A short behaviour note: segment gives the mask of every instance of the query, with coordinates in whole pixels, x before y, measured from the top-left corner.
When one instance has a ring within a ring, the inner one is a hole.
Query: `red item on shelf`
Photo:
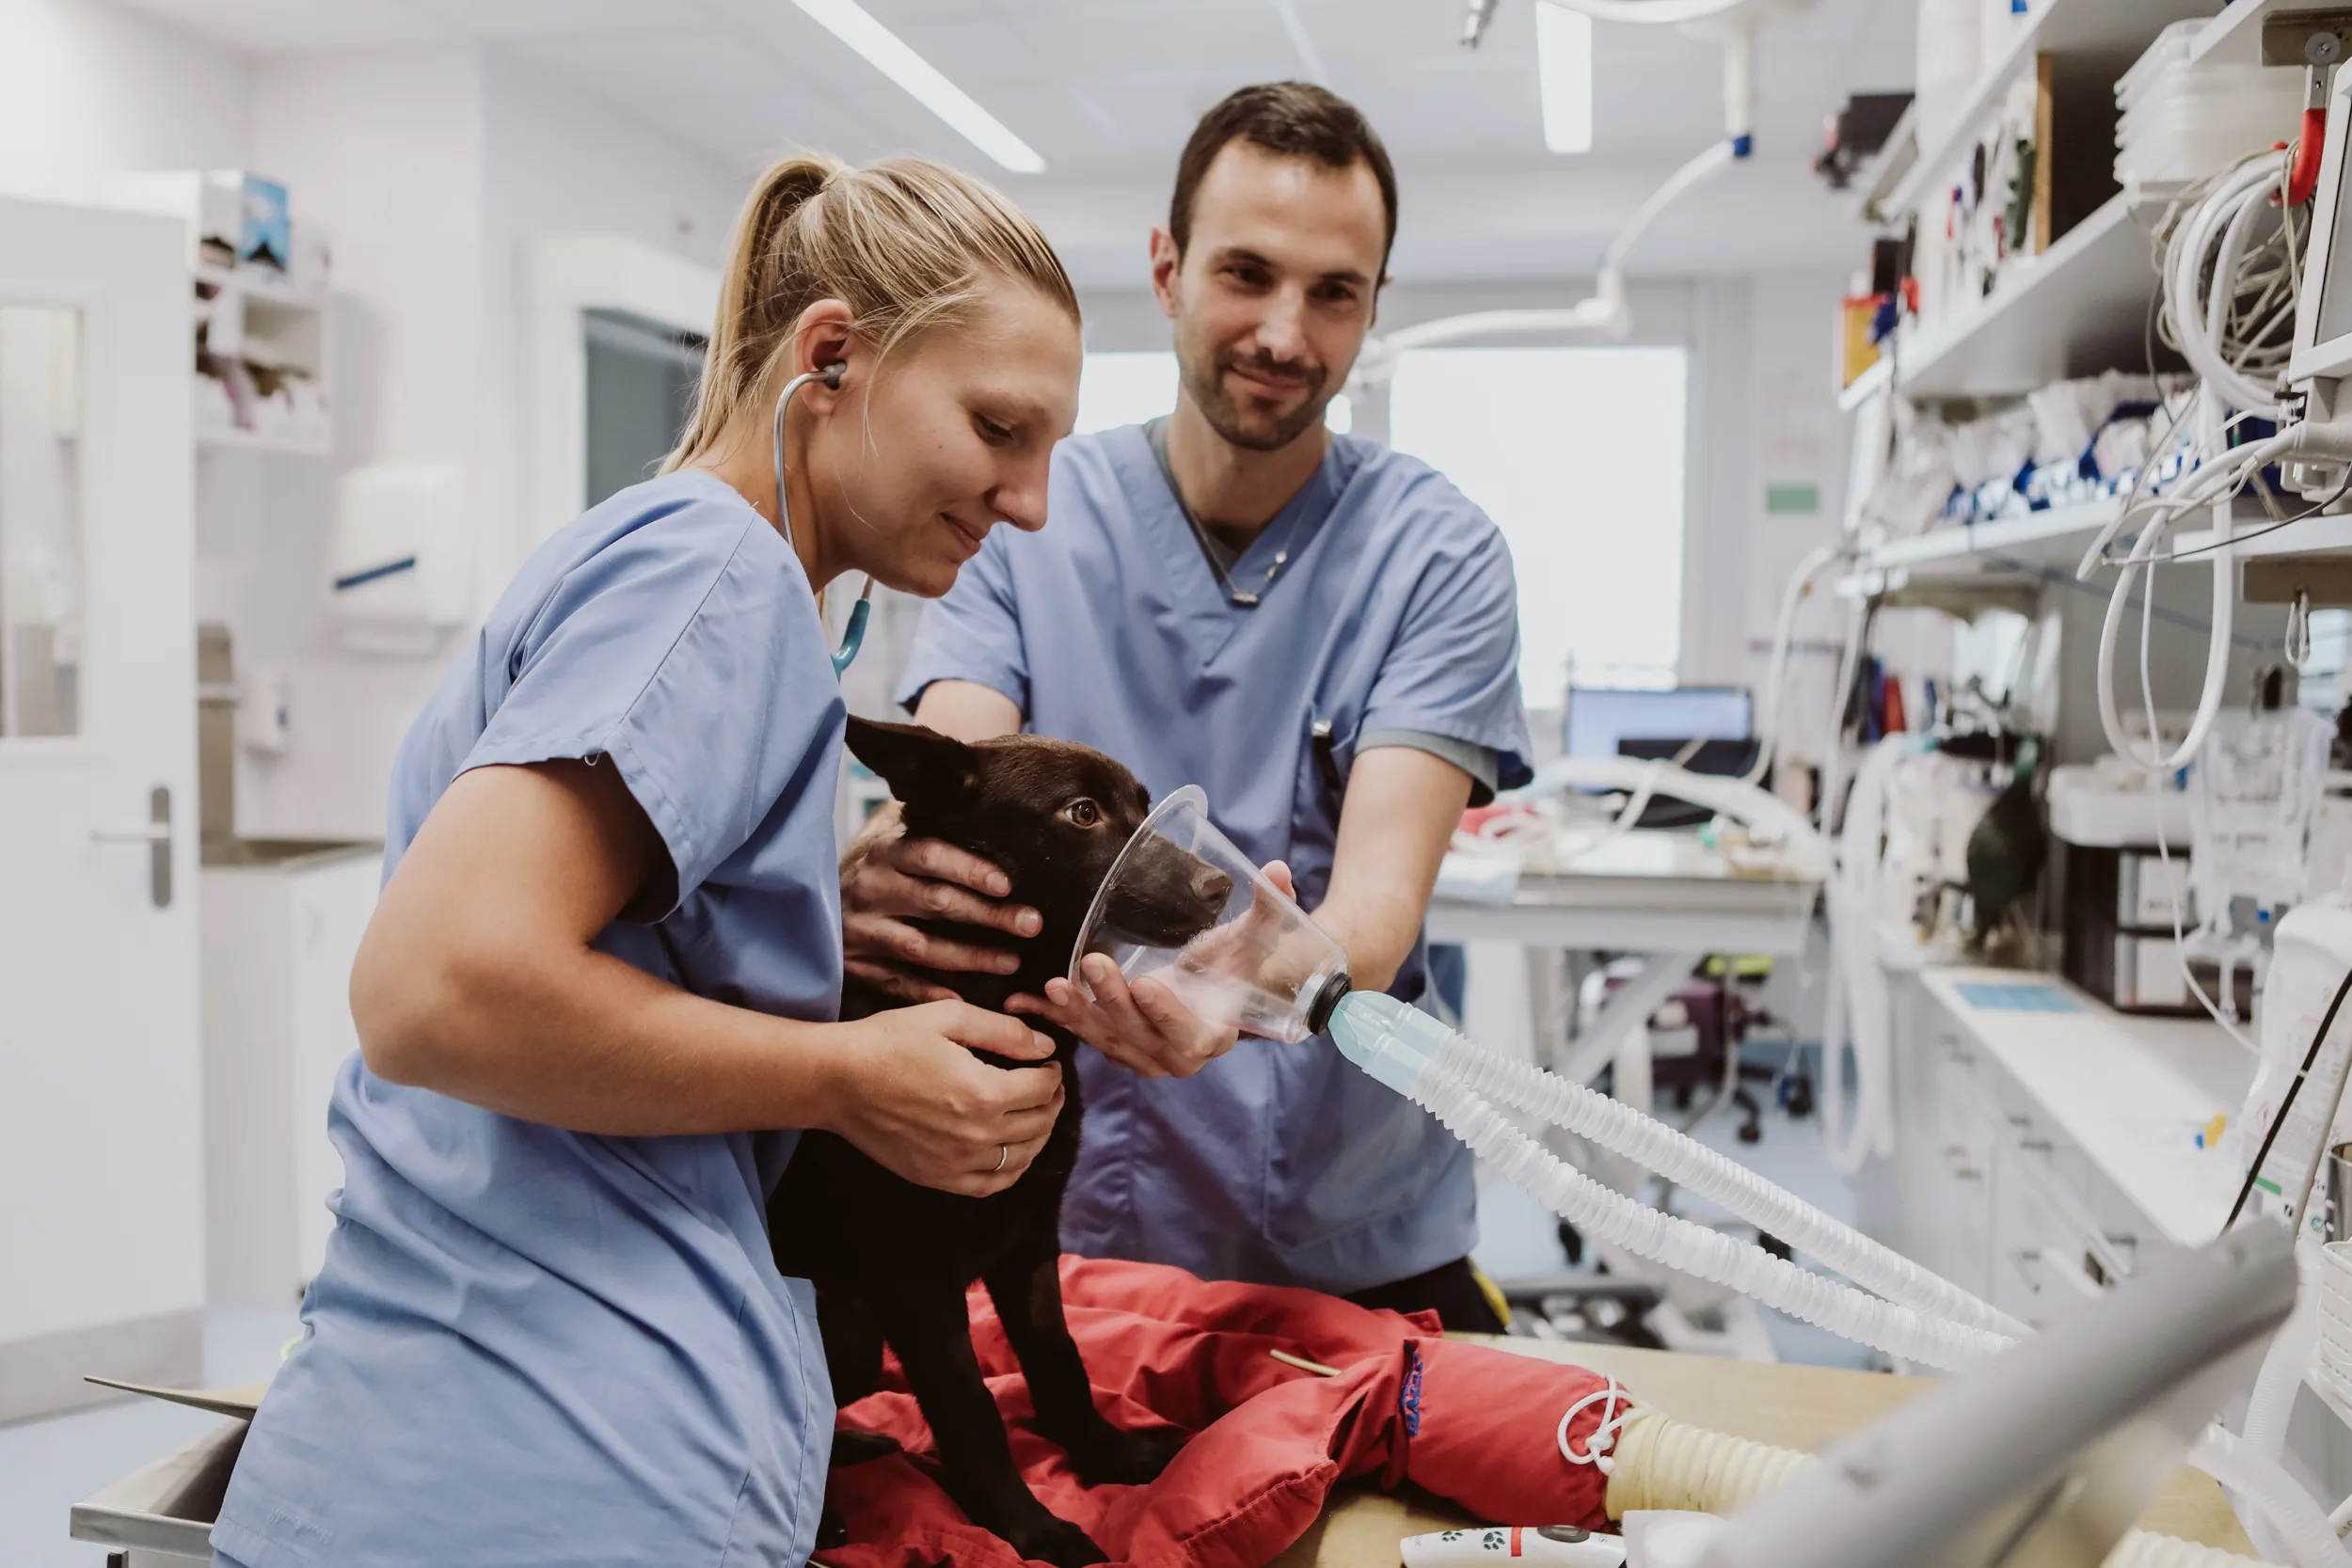
[[[1258,1568],[1307,1531],[1340,1480],[1373,1476],[1386,1489],[1406,1480],[1488,1520],[1606,1526],[1605,1476],[1562,1457],[1557,1428],[1571,1405],[1609,1385],[1593,1371],[1439,1338],[1434,1317],[1369,1309],[1313,1291],[1205,1281],[1165,1266],[1065,1257],[1061,1266],[1066,1316],[1089,1369],[1098,1408],[1121,1428],[1177,1424],[1195,1433],[1166,1471],[1149,1486],[1080,1486],[1063,1451],[1034,1431],[1026,1386],[984,1291],[971,1292],[973,1341],[1024,1475],[1047,1507],[1086,1530],[1115,1562],[1168,1568]],[[1021,1560],[1005,1542],[970,1522],[937,1484],[930,1434],[893,1357],[882,1390],[842,1412],[841,1426],[891,1435],[906,1451],[833,1471],[827,1499],[847,1527],[850,1544],[818,1554],[836,1568],[924,1568],[942,1562],[1011,1568]],[[1581,1454],[1603,1418],[1603,1400],[1592,1400],[1569,1424],[1569,1444]],[[1327,1377],[1274,1358],[1274,1350],[1338,1370]]]

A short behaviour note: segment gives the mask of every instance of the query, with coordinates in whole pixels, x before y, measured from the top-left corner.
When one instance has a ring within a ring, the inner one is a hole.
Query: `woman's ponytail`
[[[708,454],[745,409],[765,402],[772,368],[806,308],[823,298],[840,298],[852,309],[855,330],[882,355],[916,331],[952,323],[974,303],[992,276],[1031,285],[1078,319],[1076,294],[1049,242],[1020,209],[986,182],[925,159],[895,157],[860,168],[818,152],[781,160],[761,175],[734,227],[694,417],[662,467],[665,473]]]

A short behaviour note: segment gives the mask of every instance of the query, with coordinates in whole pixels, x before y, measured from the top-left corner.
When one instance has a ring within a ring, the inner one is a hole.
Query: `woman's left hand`
[[[1041,1018],[1071,1032],[1112,1061],[1145,1077],[1188,1077],[1232,1048],[1239,1037],[1235,1029],[1208,1022],[1190,1010],[1165,984],[1148,974],[1130,983],[1109,957],[1089,953],[1080,964],[1093,1001],[1063,976],[1047,981],[1044,997],[1018,994],[1005,1004],[1009,1012]],[[1276,861],[1263,868],[1266,876],[1288,896],[1295,896],[1288,867]]]

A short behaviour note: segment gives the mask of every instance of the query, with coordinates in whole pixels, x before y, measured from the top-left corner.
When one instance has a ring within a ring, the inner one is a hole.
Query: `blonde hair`
[[[882,356],[919,331],[961,322],[997,277],[1027,283],[1077,320],[1081,314],[1073,288],[1051,245],[1033,221],[993,186],[921,157],[896,157],[856,168],[831,155],[810,154],[779,161],[761,176],[737,222],[723,273],[717,316],[692,419],[661,468],[666,473],[707,454],[744,410],[765,404],[773,366],[810,304],[837,297],[854,311],[853,329]]]

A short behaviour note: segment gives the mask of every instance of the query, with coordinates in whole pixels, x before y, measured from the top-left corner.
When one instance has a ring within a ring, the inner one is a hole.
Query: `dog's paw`
[[[1105,1425],[1096,1436],[1070,1450],[1071,1461],[1083,1484],[1090,1487],[1104,1484],[1143,1484],[1155,1479],[1187,1442],[1190,1434],[1178,1428],[1162,1427],[1129,1432]]]
[[[1082,1528],[1041,1509],[1037,1519],[999,1533],[1025,1560],[1048,1562],[1058,1568],[1084,1568],[1108,1560],[1106,1555]]]

